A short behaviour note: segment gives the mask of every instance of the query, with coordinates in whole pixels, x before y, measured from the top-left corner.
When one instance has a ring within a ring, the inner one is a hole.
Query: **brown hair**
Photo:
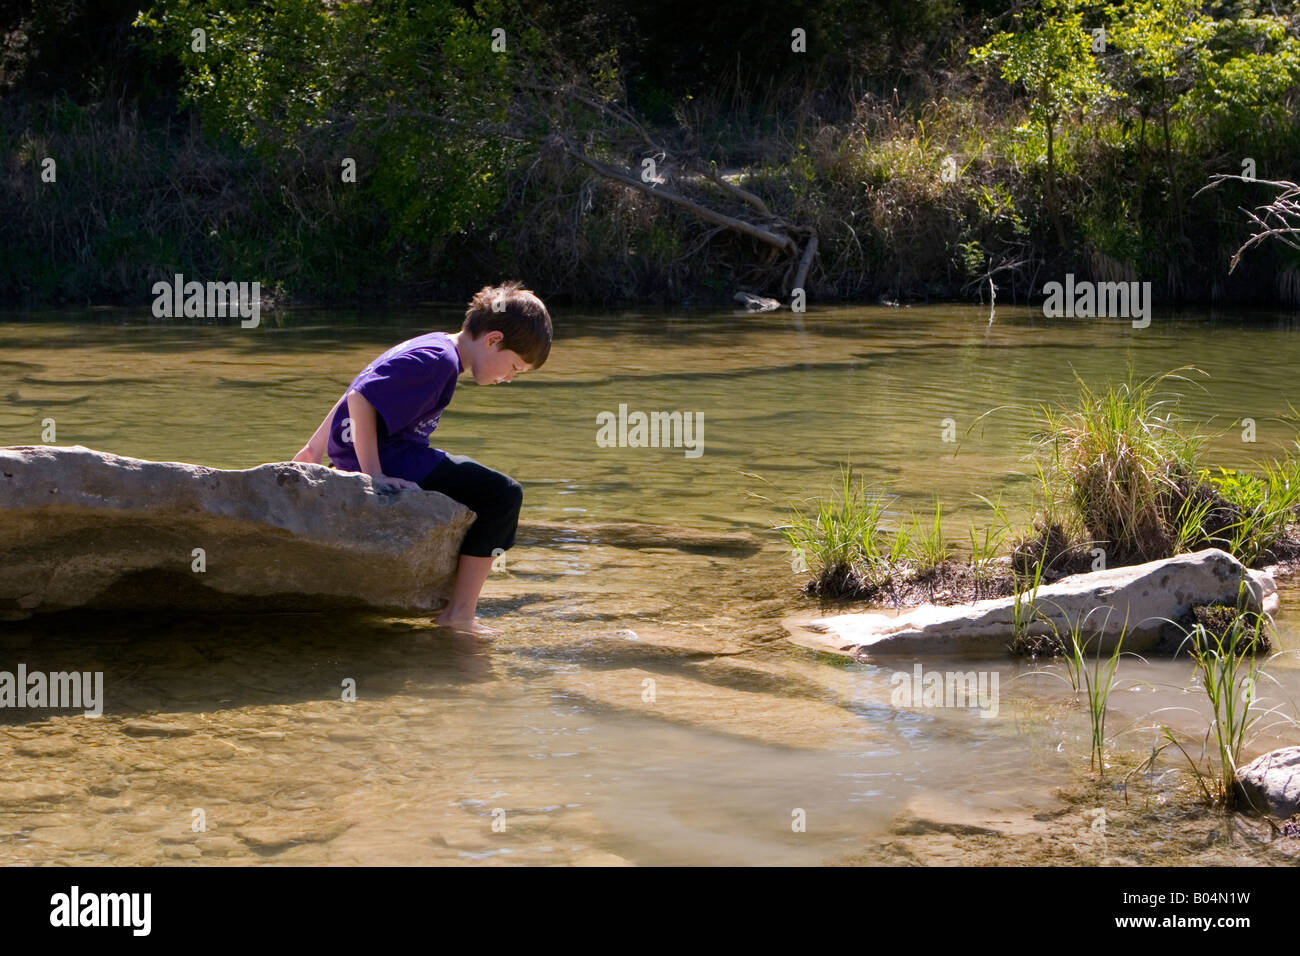
[[[490,331],[499,331],[504,335],[500,347],[515,352],[535,369],[540,368],[548,357],[552,340],[552,325],[546,306],[535,294],[524,288],[519,281],[510,281],[496,287],[484,286],[470,300],[462,328],[475,340]]]

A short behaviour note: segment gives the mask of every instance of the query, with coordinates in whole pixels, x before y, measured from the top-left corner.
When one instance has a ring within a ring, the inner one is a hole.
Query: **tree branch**
[[[752,223],[712,210],[667,188],[645,182],[617,168],[589,157],[569,144],[565,144],[564,150],[568,155],[591,168],[601,175],[660,199],[683,207],[702,220],[725,227],[749,236],[777,249],[793,254],[799,250],[792,237],[765,229]]]

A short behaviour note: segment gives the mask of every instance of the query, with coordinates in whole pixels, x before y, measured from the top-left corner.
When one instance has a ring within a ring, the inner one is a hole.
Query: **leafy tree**
[[[1229,141],[1259,130],[1261,124],[1281,124],[1293,118],[1286,97],[1300,82],[1300,39],[1283,16],[1255,16],[1217,20],[1206,38],[1204,52],[1195,60],[1193,81],[1177,108],[1189,116],[1203,118],[1218,127],[1211,133]]]
[[[1128,0],[1122,5],[1108,8],[1111,24],[1108,40],[1121,52],[1125,79],[1125,96],[1135,103],[1141,120],[1139,144],[1144,144],[1147,117],[1159,115],[1163,140],[1163,152],[1169,184],[1169,196],[1178,220],[1179,235],[1183,234],[1183,213],[1179,193],[1170,126],[1170,114],[1181,96],[1188,89],[1206,43],[1215,32],[1215,21],[1201,14],[1199,0]]]
[[[1043,0],[1038,7],[1016,13],[1014,29],[997,34],[986,44],[970,51],[973,62],[1001,61],[1001,76],[1009,82],[1021,84],[1030,97],[1029,128],[1046,139],[1046,201],[1061,246],[1066,244],[1060,218],[1056,182],[1055,140],[1063,117],[1088,105],[1110,91],[1101,79],[1092,51],[1092,34],[1083,27],[1082,7],[1078,0]]]

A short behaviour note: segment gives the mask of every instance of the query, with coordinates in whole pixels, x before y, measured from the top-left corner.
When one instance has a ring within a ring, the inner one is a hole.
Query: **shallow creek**
[[[947,307],[833,309],[811,314],[558,314],[556,347],[546,367],[490,389],[463,382],[435,437],[439,445],[515,475],[525,486],[526,531],[486,590],[480,613],[505,633],[488,641],[447,635],[424,620],[314,614],[225,617],[66,615],[0,625],[0,669],[104,671],[104,716],[0,710],[0,862],[389,864],[1296,863],[1300,841],[1268,841],[1266,828],[1199,808],[1191,779],[1168,752],[1149,773],[1135,773],[1164,722],[1199,750],[1208,712],[1187,660],[1122,663],[1108,721],[1110,770],[1102,781],[1089,774],[1087,713],[1054,664],[925,660],[926,670],[994,669],[999,679],[998,709],[893,707],[891,676],[914,662],[856,663],[792,644],[781,621],[832,612],[803,597],[779,533],[789,502],[828,491],[841,461],[893,496],[888,524],[941,498],[950,539],[994,520],[976,493],[1026,508],[1033,409],[1074,395],[1072,369],[1091,383],[1194,364],[1210,373],[1203,390],[1187,386],[1181,412],[1213,433],[1208,459],[1232,468],[1282,451],[1294,436],[1279,418],[1300,401],[1300,340],[1289,320],[1269,315],[1157,317],[1147,330],[1096,320],[1047,320],[1029,309]],[[161,322],[129,310],[8,316],[0,325],[0,444],[39,443],[42,419],[55,419],[58,442],[148,458],[239,468],[292,457],[360,367],[401,338],[458,324],[457,311],[294,314],[256,329]],[[600,447],[596,416],[620,407],[702,415],[702,455],[685,448]],[[625,521],[750,536],[752,543],[700,547],[671,530],[654,540],[623,539],[600,526]],[[1296,718],[1300,652],[1270,663],[1268,705]],[[1300,651],[1300,586],[1283,583],[1278,649]],[[1296,727],[1265,717],[1246,755],[1300,741]],[[1240,441],[1240,418],[1257,421],[1257,444]],[[350,677],[358,699],[340,699]],[[942,440],[950,418],[959,441]]]

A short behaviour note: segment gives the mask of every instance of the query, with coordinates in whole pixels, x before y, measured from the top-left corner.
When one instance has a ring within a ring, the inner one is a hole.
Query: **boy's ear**
[[[504,338],[504,333],[498,330],[493,330],[486,333],[483,340],[485,346],[489,348],[494,348],[502,342]]]

